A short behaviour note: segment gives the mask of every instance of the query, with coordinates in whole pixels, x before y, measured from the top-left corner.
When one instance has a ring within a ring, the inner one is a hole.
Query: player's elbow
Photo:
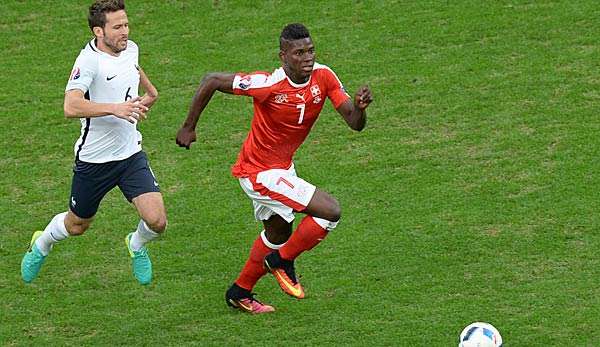
[[[200,85],[199,89],[206,89],[211,93],[215,91],[219,91],[225,93],[232,93],[231,89],[231,85],[233,81],[233,75],[228,75],[223,73],[213,72],[212,73],[208,73],[204,76]]]
[[[208,73],[203,76],[203,77],[200,84],[201,88],[203,86],[207,86],[214,87],[214,86],[218,81],[218,74],[216,73]]]
[[[65,118],[75,118],[79,116],[78,101],[79,103],[80,98],[83,99],[83,95],[79,96],[76,92],[70,92],[65,95],[63,107]]]
[[[358,131],[358,132],[362,131],[365,127],[365,124],[363,123],[361,124],[355,124],[350,126],[352,130]]]
[[[64,114],[65,118],[72,118],[77,116],[76,112],[74,108],[71,104],[66,101],[65,101],[63,106]]]
[[[159,94],[157,90],[155,89],[151,90],[149,90],[146,92],[148,96],[154,100],[154,101],[158,100],[159,96]]]
[[[364,129],[366,125],[366,121],[359,120],[359,121],[354,122],[350,122],[349,125],[351,129],[359,132],[363,130]]]

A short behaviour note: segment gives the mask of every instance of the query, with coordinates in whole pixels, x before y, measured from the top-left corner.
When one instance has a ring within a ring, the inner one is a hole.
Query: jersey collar
[[[297,88],[301,88],[306,87],[310,82],[312,77],[312,73],[311,75],[307,81],[307,82],[300,84],[298,84],[292,81],[285,73],[285,70],[284,73],[288,81],[288,82],[292,87]],[[283,71],[283,68],[282,69]]]
[[[118,56],[114,56],[103,51],[98,48],[96,42],[97,42],[97,38],[93,38],[89,43],[89,47],[95,52],[102,55],[106,56],[113,59],[117,59],[122,55],[120,54]],[[119,53],[121,53],[126,52],[124,51],[123,51]]]

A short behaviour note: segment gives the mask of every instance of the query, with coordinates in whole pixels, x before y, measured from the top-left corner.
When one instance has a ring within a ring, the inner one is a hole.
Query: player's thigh
[[[150,167],[146,156],[144,152],[139,152],[127,159],[127,167],[124,173],[120,179],[118,185],[127,200],[133,203],[141,217],[153,231],[162,232],[166,227],[166,213],[163,200],[158,183]]]
[[[108,192],[116,186],[121,173],[119,163],[104,163],[100,164],[77,161],[73,170],[73,175],[69,200],[70,213],[78,218],[69,218],[70,221],[77,222],[81,220],[91,219],[96,213],[99,207],[101,201]]]
[[[330,221],[335,222],[339,220],[341,216],[341,209],[339,204],[337,200],[330,194],[317,188],[306,208],[303,212],[309,215],[320,218]]]
[[[151,192],[160,192],[160,188],[158,182],[151,169],[146,155],[142,150],[124,161],[125,168],[123,173],[119,179],[118,186],[128,201],[132,202],[134,198],[143,194]]]

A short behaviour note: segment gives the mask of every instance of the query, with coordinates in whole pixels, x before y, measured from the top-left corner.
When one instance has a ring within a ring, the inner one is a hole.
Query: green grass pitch
[[[160,92],[160,99],[140,128],[151,163],[163,190],[170,223],[165,237],[149,246],[156,274],[150,287],[140,287],[133,278],[123,239],[137,224],[137,214],[116,189],[107,196],[90,230],[82,237],[68,239],[54,248],[36,282],[26,286],[20,279],[19,264],[33,231],[43,228],[54,214],[66,210],[73,162],[72,146],[79,133],[79,121],[65,119],[62,113],[63,91],[77,53],[91,37],[85,16],[90,1],[1,1],[0,7],[0,346],[62,345],[341,346],[456,346],[460,330],[474,320],[492,322],[502,333],[506,346],[600,346],[600,174],[600,82],[598,8],[596,1],[383,1],[366,0],[304,1],[127,1],[131,33],[141,50],[140,63]],[[216,94],[198,125],[199,140],[189,152],[175,146],[175,135],[186,114],[193,93],[205,72],[272,70],[278,66],[278,36],[284,24],[303,21],[311,31],[320,63],[331,66],[351,93],[367,82],[375,93],[366,130],[352,133],[328,103],[295,161],[299,175],[339,198],[343,211],[342,223],[322,244],[296,261],[309,297],[300,302],[282,294],[273,279],[266,276],[255,289],[258,298],[275,306],[277,313],[261,316],[245,315],[227,308],[222,296],[241,268],[260,225],[253,220],[251,204],[229,172],[248,129],[252,111],[251,98]]]

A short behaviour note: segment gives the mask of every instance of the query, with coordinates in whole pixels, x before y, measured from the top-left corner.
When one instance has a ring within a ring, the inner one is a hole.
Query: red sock
[[[328,234],[326,230],[316,223],[312,216],[307,215],[301,222],[289,239],[279,250],[280,256],[284,259],[289,260],[293,260],[303,252],[313,248],[325,238]]]
[[[263,266],[264,257],[273,250],[266,246],[263,241],[260,234],[256,240],[255,240],[251,249],[250,254],[238,278],[235,282],[238,286],[251,291],[259,279],[267,273]]]

